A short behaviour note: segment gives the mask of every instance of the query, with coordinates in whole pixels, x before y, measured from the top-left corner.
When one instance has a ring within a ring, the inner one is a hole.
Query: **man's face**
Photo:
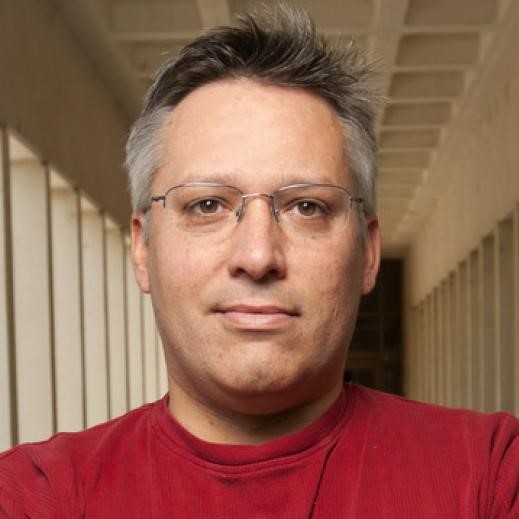
[[[133,246],[137,277],[142,290],[151,292],[158,327],[164,344],[170,380],[197,399],[237,411],[255,413],[271,413],[312,400],[341,383],[347,347],[353,331],[360,295],[373,287],[378,266],[378,226],[371,220],[364,245],[360,238],[361,220],[355,206],[346,227],[339,234],[295,236],[274,219],[267,199],[255,197],[247,202],[245,214],[232,233],[223,238],[218,234],[196,234],[181,230],[162,204],[153,204],[149,221],[149,244],[143,243],[141,215],[133,218]],[[329,183],[343,186],[356,195],[353,180],[346,165],[341,127],[333,110],[322,99],[297,89],[269,86],[243,79],[216,82],[199,88],[186,97],[172,113],[166,130],[163,168],[156,173],[152,189],[153,195],[162,195],[171,187],[183,183],[207,181],[237,186],[243,193],[270,193],[285,185],[297,183]]]

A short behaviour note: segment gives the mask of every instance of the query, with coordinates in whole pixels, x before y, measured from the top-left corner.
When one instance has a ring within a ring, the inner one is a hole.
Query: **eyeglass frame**
[[[245,201],[248,199],[261,197],[270,201],[271,211],[276,222],[279,222],[279,209],[275,206],[276,194],[294,188],[330,187],[338,189],[344,192],[347,196],[351,208],[354,202],[360,204],[364,203],[364,199],[360,197],[354,197],[345,187],[333,184],[325,183],[304,183],[290,184],[279,188],[270,194],[258,192],[245,193],[235,186],[227,184],[222,184],[215,182],[190,182],[176,185],[171,187],[162,195],[152,196],[150,200],[150,205],[145,211],[149,210],[154,202],[162,202],[165,209],[166,205],[166,199],[169,193],[176,189],[187,187],[205,187],[230,188],[240,193],[240,205],[235,214],[238,224],[245,213]]]

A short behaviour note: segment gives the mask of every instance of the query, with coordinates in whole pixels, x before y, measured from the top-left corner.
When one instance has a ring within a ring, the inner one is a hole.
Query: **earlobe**
[[[148,247],[145,235],[145,227],[147,223],[143,213],[137,213],[132,215],[131,222],[131,245],[132,261],[136,280],[142,292],[149,293],[150,291],[148,271]]]
[[[364,246],[364,263],[363,282],[362,293],[367,294],[374,288],[380,264],[381,247],[380,230],[377,217],[372,217],[367,220],[366,229],[366,234]]]

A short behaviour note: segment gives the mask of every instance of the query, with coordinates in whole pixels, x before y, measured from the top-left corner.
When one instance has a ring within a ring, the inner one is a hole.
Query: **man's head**
[[[374,215],[376,211],[375,194],[375,179],[377,170],[376,141],[374,130],[375,106],[378,99],[372,81],[374,72],[365,55],[352,44],[345,48],[331,48],[324,38],[317,33],[312,21],[305,13],[282,4],[277,9],[241,16],[239,26],[212,29],[182,50],[178,56],[163,65],[147,95],[143,111],[133,127],[127,146],[127,168],[129,172],[132,205],[135,212],[144,211],[149,205],[153,176],[159,169],[164,156],[162,148],[162,133],[171,112],[189,93],[208,83],[230,78],[248,78],[266,85],[291,86],[313,93],[327,101],[334,110],[342,126],[348,166],[354,177],[359,196],[364,199],[363,208],[366,215]]]
[[[216,29],[188,46],[178,58],[164,67],[149,94],[141,118],[136,122],[128,143],[128,161],[135,214],[132,221],[133,252],[138,282],[143,290],[151,293],[157,323],[165,348],[170,385],[192,395],[195,400],[230,411],[255,414],[274,413],[315,400],[338,389],[361,295],[372,289],[379,263],[379,238],[374,206],[375,145],[371,97],[366,81],[370,70],[354,50],[341,61],[339,53],[329,51],[306,16],[285,8],[270,19],[246,17],[238,28]],[[333,184],[331,191],[341,193],[334,211],[343,216],[345,225],[329,224],[331,207],[319,206],[321,194],[284,201],[278,218],[268,194],[281,192],[286,185],[303,184]],[[260,194],[244,201],[246,211],[237,223],[234,204],[207,183],[232,186],[243,193]],[[199,197],[185,195],[185,184],[195,184],[197,194],[201,182],[205,189]],[[366,201],[361,206],[353,201],[360,196]],[[152,194],[159,203],[151,203]]]

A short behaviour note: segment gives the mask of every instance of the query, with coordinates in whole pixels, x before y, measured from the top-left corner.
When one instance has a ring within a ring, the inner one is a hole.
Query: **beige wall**
[[[0,124],[13,128],[30,143],[44,161],[48,161],[66,174],[73,184],[79,186],[121,225],[128,226],[129,205],[122,168],[124,140],[130,121],[88,61],[74,37],[64,23],[56,3],[38,0],[0,1]]]
[[[60,175],[42,164],[40,158],[26,150],[26,158],[19,159],[21,144],[0,127],[0,150],[17,151],[0,162],[0,197],[3,201],[0,213],[0,230],[0,452],[19,442],[41,440],[58,431],[82,429],[121,414],[147,400],[157,400],[167,389],[163,358],[149,300],[138,289],[131,270],[129,236]]]
[[[480,114],[474,114],[474,124],[458,137],[457,144],[448,160],[446,173],[449,178],[447,185],[440,196],[437,205],[422,230],[412,242],[407,259],[409,267],[408,273],[410,304],[416,304],[460,261],[477,245],[483,236],[492,230],[496,223],[510,212],[519,198],[519,67],[512,77],[506,81],[480,109]]]
[[[405,389],[408,396],[446,404],[478,408],[482,410],[505,409],[519,413],[519,69],[516,50],[519,46],[519,34],[515,34],[503,49],[498,60],[490,69],[490,73],[474,86],[470,109],[464,116],[464,125],[451,135],[446,154],[435,162],[429,174],[445,178],[446,182],[439,192],[436,205],[419,233],[413,239],[405,259],[406,305],[405,309],[406,339]]]
[[[144,389],[150,387],[145,398],[156,399],[166,391],[166,382],[156,370],[145,373],[141,361],[145,351],[142,345],[145,298],[138,291],[130,268],[127,230],[130,211],[125,175],[122,167],[124,143],[129,126],[129,118],[90,63],[73,33],[64,22],[57,2],[38,0],[0,0],[0,207],[0,451],[20,441],[42,439],[57,431],[78,429],[103,421],[145,401]],[[147,323],[146,333],[154,335],[146,360],[154,367],[157,363],[156,332],[152,321]],[[39,394],[39,404],[36,409],[31,403],[35,394]]]

